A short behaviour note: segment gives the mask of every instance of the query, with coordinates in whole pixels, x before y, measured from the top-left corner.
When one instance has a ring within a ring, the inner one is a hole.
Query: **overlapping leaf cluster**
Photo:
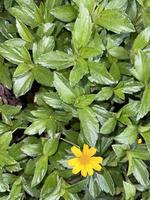
[[[150,38],[150,0],[47,0],[43,1],[25,0],[1,0],[0,5],[0,93],[1,98],[0,109],[1,120],[0,125],[0,200],[38,199],[43,200],[75,200],[84,199],[93,200],[98,199],[102,200],[121,199],[129,200],[138,199],[148,200],[150,196],[149,164],[150,160]],[[83,144],[97,147],[97,155],[104,157],[102,171],[84,179],[79,175],[74,176],[65,161],[71,157],[70,147],[75,144],[82,148]],[[142,138],[143,144],[138,144],[138,138]]]

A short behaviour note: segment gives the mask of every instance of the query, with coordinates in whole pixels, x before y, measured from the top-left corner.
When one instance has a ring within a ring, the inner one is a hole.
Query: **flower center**
[[[90,157],[87,155],[82,154],[82,155],[79,159],[79,161],[81,165],[85,165],[89,163],[90,161]]]

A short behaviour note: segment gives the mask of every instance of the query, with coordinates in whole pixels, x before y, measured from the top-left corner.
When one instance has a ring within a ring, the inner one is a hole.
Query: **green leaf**
[[[60,99],[58,94],[53,92],[48,92],[43,94],[42,93],[42,98],[46,104],[48,104],[50,107],[55,108],[61,109],[62,107],[62,101]]]
[[[72,117],[71,113],[66,112],[62,111],[55,111],[54,116],[54,117],[56,120],[57,121],[68,123],[69,121],[69,119],[70,121]]]
[[[35,64],[37,59],[38,60],[39,57],[43,54],[49,53],[50,52],[54,49],[55,45],[54,37],[52,36],[44,36],[38,43],[34,43],[33,46],[33,50],[32,48],[33,52],[33,56]]]
[[[20,48],[24,47],[26,44],[26,42],[20,38],[15,38],[7,40],[2,44],[12,48],[15,47],[19,49]]]
[[[150,7],[150,3],[149,0],[145,0],[144,3],[145,7],[148,8]]]
[[[115,47],[108,49],[108,53],[112,56],[118,59],[119,60],[125,60],[129,58],[129,56],[128,52],[125,48],[116,46],[117,47]]]
[[[82,191],[82,190],[86,189],[88,182],[88,181],[89,180],[86,179],[82,180],[72,185],[67,186],[66,188],[68,192],[73,193],[77,193]]]
[[[134,185],[130,183],[123,181],[123,184],[125,192],[125,200],[129,200],[134,199],[136,193],[136,189]]]
[[[117,121],[116,117],[112,117],[108,119],[102,126],[100,130],[100,133],[105,134],[109,134],[113,132],[116,126]]]
[[[23,153],[29,156],[34,157],[41,155],[42,151],[41,144],[24,144],[23,146],[22,144],[21,150]]]
[[[51,52],[40,55],[36,60],[36,64],[39,64],[43,66],[48,68],[60,70],[65,69],[69,67],[74,65],[74,58],[70,55],[68,55],[68,54],[61,51],[57,51],[59,50],[55,51],[51,51]]]
[[[65,103],[72,104],[75,102],[75,98],[76,98],[73,90],[69,84],[68,80],[61,74],[59,73],[54,73],[54,86],[56,89],[60,97]]]
[[[2,83],[6,88],[11,89],[12,85],[12,83],[10,73],[8,66],[5,65],[0,62],[0,75],[1,79],[0,77],[0,83]]]
[[[83,108],[89,106],[94,100],[95,99],[95,95],[93,94],[89,94],[91,95],[86,95],[77,97],[74,105],[76,106],[74,107]]]
[[[2,105],[1,104],[0,109],[1,113],[3,122],[9,125],[12,125],[12,121],[11,121],[14,117],[14,115],[18,114],[20,112],[21,108],[21,106],[17,106],[7,105],[8,104],[4,105],[6,104]],[[9,129],[10,131],[10,128]]]
[[[5,192],[9,191],[9,187],[8,183],[4,182],[3,180],[2,173],[0,176],[0,192],[3,193],[1,192]]]
[[[108,9],[110,10],[105,10],[100,13],[100,14],[95,17],[95,21],[96,23],[97,24],[107,29],[108,30],[109,30],[116,33],[121,33],[134,32],[135,30],[133,25],[127,15],[123,13],[118,10]],[[108,20],[109,18],[109,22]]]
[[[96,185],[96,181],[93,177],[92,175],[89,179],[89,182],[88,187],[90,195],[94,198],[96,198],[98,192],[97,189]]]
[[[23,195],[22,190],[22,178],[21,177],[17,179],[13,184],[12,188],[8,197],[7,200],[21,200]]]
[[[7,150],[12,139],[12,133],[11,132],[7,132],[5,133],[1,136],[0,137],[0,150]]]
[[[137,55],[136,54],[135,59],[134,68],[131,69],[131,72],[137,79],[145,84],[147,84],[149,82],[150,78],[150,70],[148,66],[149,66],[150,59],[144,52],[140,51],[139,51]]]
[[[13,0],[4,0],[4,4],[5,8],[6,9],[10,8],[12,6]]]
[[[0,106],[1,113],[7,116],[11,116],[15,115],[19,113],[21,109],[21,106],[18,105],[18,106],[9,105],[5,104],[1,105]]]
[[[96,180],[98,185],[101,190],[112,195],[114,195],[115,191],[114,183],[112,178],[108,170],[104,169],[103,170],[101,174],[96,173]]]
[[[42,6],[39,6],[39,7],[36,5],[33,11],[34,15],[34,21],[35,19],[34,24],[35,27],[37,25],[38,26],[44,22],[47,20],[44,20],[44,17],[47,17],[43,15],[45,15],[45,13],[43,13],[43,9]],[[46,8],[45,11],[46,13]],[[50,14],[49,15],[50,17]]]
[[[23,64],[19,64],[17,68],[16,68],[14,72],[13,77],[16,78],[20,76],[23,76],[33,68],[33,66],[25,63],[21,63]]]
[[[49,175],[46,179],[41,190],[41,194],[40,195],[41,199],[43,199],[49,194],[53,192],[57,186],[58,180],[58,176],[56,172],[55,171]]]
[[[47,86],[51,87],[53,82],[53,73],[48,69],[43,67],[37,66],[35,66],[32,70],[33,76],[36,81],[41,84],[45,86]]]
[[[137,0],[138,3],[143,7],[144,7],[144,0]]]
[[[16,161],[10,156],[9,156],[8,152],[4,151],[1,151],[0,158],[0,166],[2,167],[6,165],[12,165],[16,164]]]
[[[112,147],[118,159],[119,159],[125,156],[126,155],[127,145],[121,144],[113,144]]]
[[[148,131],[146,132],[140,133],[144,139],[148,150],[150,154],[150,132]]]
[[[50,119],[47,120],[47,124],[46,125],[47,131],[50,136],[55,134],[57,130],[57,117],[55,120],[55,116],[50,116]],[[69,115],[65,115],[67,119],[68,116]],[[71,119],[69,117],[69,120],[67,122]]]
[[[72,87],[76,85],[83,77],[84,75],[88,74],[88,64],[84,59],[80,58],[76,61],[75,65],[71,71],[70,74],[69,78],[70,84]]]
[[[28,135],[34,135],[38,133],[39,135],[43,133],[45,131],[46,127],[46,125],[47,121],[44,119],[37,119],[39,120],[35,120],[28,128],[27,127],[24,133]]]
[[[137,159],[134,159],[132,160],[133,164],[133,174],[134,176],[141,185],[145,186],[149,184],[149,173],[144,162],[141,160]]]
[[[45,119],[49,118],[50,114],[52,113],[52,109],[51,109],[47,107],[38,107],[37,110],[32,110],[31,113],[34,117],[41,119]]]
[[[49,12],[56,18],[64,22],[70,22],[74,20],[75,18],[76,20],[77,13],[75,9],[72,5],[61,5],[63,6],[56,7]]]
[[[89,58],[102,55],[104,50],[105,50],[105,47],[102,39],[102,35],[101,35],[96,32],[91,41],[89,42],[88,46],[84,47],[80,49],[80,56],[84,58]]]
[[[100,123],[103,124],[106,120],[112,116],[112,113],[107,110],[104,106],[95,105],[94,104],[93,109]]]
[[[22,143],[20,142],[16,144],[14,144],[12,145],[9,150],[9,155],[13,157],[15,160],[19,161],[25,158],[26,156],[21,150]],[[14,163],[13,165],[15,165]]]
[[[2,123],[0,123],[0,135],[6,132],[10,131],[10,127],[6,124]]]
[[[40,108],[40,109],[36,111],[32,111],[32,115],[38,118],[39,119],[34,120],[32,124],[27,128],[26,127],[25,134],[29,135],[33,135],[37,133],[40,135],[46,130],[50,135],[55,133],[57,128],[57,126],[56,121],[58,119],[53,115],[56,113],[52,113],[52,110],[47,107],[46,109]],[[55,121],[55,117],[56,119]],[[67,116],[68,118],[68,115]]]
[[[28,2],[25,0],[16,0],[17,3],[22,7],[26,7],[31,9],[32,10],[35,8],[36,4],[35,4],[34,0],[28,0]]]
[[[146,27],[150,26],[150,20],[149,22],[150,18],[149,7],[148,9],[144,9],[143,12],[143,22],[145,27]]]
[[[8,40],[2,44],[0,46],[0,54],[6,59],[11,62],[15,64],[19,64],[24,62],[25,59],[22,54],[23,46],[26,44],[20,39],[11,39],[9,40]]]
[[[23,47],[21,50],[21,54],[23,58],[23,61],[28,64],[32,64],[31,56],[29,52],[26,47]]]
[[[87,9],[88,8],[85,8],[83,4],[80,4],[79,16],[78,17],[76,20],[73,31],[72,36],[73,44],[75,48],[76,49],[78,50],[79,49],[86,46],[88,43],[91,37],[92,31],[92,23],[90,15]]]
[[[97,56],[100,54],[100,50],[96,49],[98,48],[89,47],[85,47],[81,49],[80,52],[81,57],[85,58],[89,58]]]
[[[139,132],[141,133],[146,132],[150,130],[150,123],[147,124],[143,126],[140,125],[139,128]]]
[[[11,14],[12,15],[17,19],[24,23],[24,24],[28,25],[32,27],[35,27],[36,23],[35,25],[34,13],[33,10],[32,10],[26,6],[24,7],[25,6],[21,7],[17,6],[15,7],[9,8],[9,11]]]
[[[150,110],[150,103],[149,105],[150,97],[150,88],[148,87],[146,87],[143,94],[140,105],[138,112],[137,119],[138,120],[144,117]]]
[[[28,42],[32,42],[32,40],[33,38],[31,33],[25,24],[24,24],[20,21],[16,20],[16,27],[17,25],[18,32],[22,39]]]
[[[52,0],[54,1],[50,0],[46,0],[46,4],[45,4],[47,8],[51,9],[55,7],[60,6],[62,4],[62,0]]]
[[[124,114],[123,114],[119,117],[118,121],[125,125],[127,125],[127,126],[132,124],[132,123],[128,115]]]
[[[107,5],[105,8],[106,9],[115,9],[122,10],[126,10],[128,4],[127,0],[121,0],[123,1],[117,0],[111,0]]]
[[[80,200],[77,194],[73,194],[68,192],[69,191],[65,191],[65,195],[64,193],[63,198],[66,200],[71,200],[69,199],[74,200]]]
[[[39,193],[38,189],[34,188],[31,187],[31,185],[30,181],[26,180],[23,178],[22,183],[23,181],[23,188],[26,193],[32,197],[39,198]]]
[[[111,75],[107,70],[105,64],[106,63],[99,63],[93,62],[89,62],[89,66],[91,77],[89,77],[92,82],[97,82],[95,83],[101,84],[110,85],[115,83],[115,81]]]
[[[55,26],[55,24],[53,23],[48,22],[44,24],[40,24],[42,25],[39,27],[37,31],[37,35],[41,38],[45,35],[45,36],[49,36],[53,33]]]
[[[13,79],[13,90],[16,97],[21,96],[23,95],[31,89],[33,82],[34,81],[33,76],[31,72],[27,72],[29,73],[24,74],[24,76],[20,76]]]
[[[138,133],[137,131],[137,127],[133,125],[130,125],[126,128],[125,128],[123,132],[119,135],[115,137],[115,140],[121,143],[126,144],[132,144],[136,142],[137,137]]]
[[[128,14],[131,20],[135,20],[136,17],[138,13],[138,6],[136,0],[134,0],[131,2],[132,1],[128,2]]]
[[[48,156],[44,155],[43,157],[42,155],[36,163],[35,171],[34,174],[31,184],[32,187],[34,187],[40,183],[42,181],[46,174],[48,166]]]
[[[138,145],[136,148],[136,149],[128,151],[128,153],[132,156],[130,157],[135,158],[143,160],[149,160],[150,154],[148,151],[146,146],[144,145]]]
[[[113,94],[113,88],[109,87],[103,87],[100,92],[96,94],[96,100],[99,101],[104,101],[110,99]]]
[[[129,79],[126,81],[120,81],[118,85],[114,88],[114,91],[115,93],[120,91],[127,94],[132,94],[140,91],[144,86],[141,82],[135,81],[133,79]]]
[[[128,101],[130,102],[123,107],[122,108],[120,111],[120,114],[124,114],[130,116],[136,116],[136,115],[138,112],[138,110],[140,102],[139,101],[135,101],[131,100],[132,101]]]
[[[141,50],[148,45],[150,38],[150,27],[148,27],[145,29],[141,32],[140,32],[134,41],[132,49],[134,52],[134,53],[138,53],[139,50]]]
[[[106,152],[111,145],[112,144],[113,138],[111,137],[104,137],[102,136],[100,140],[100,153],[102,154]]]
[[[90,12],[92,12],[94,8],[95,0],[73,0],[77,5],[79,8],[81,4],[84,4],[85,8],[86,6]]]
[[[43,149],[43,154],[49,156],[51,156],[56,153],[59,143],[59,139],[60,135],[58,134],[56,135],[52,138],[48,139],[45,143]]]
[[[85,138],[87,143],[91,146],[95,146],[98,138],[99,126],[98,121],[96,117],[96,115],[93,110],[89,107],[84,107],[86,108],[80,109],[78,111],[79,117],[81,124],[81,126],[83,130],[83,134]]]
[[[110,68],[110,72],[109,70],[110,73],[116,81],[119,81],[121,77],[121,73],[120,66],[119,67],[118,63],[113,63]]]
[[[13,33],[15,29],[15,25],[10,23],[9,22],[5,20],[1,20],[0,22],[1,30],[1,35],[0,39],[1,37],[0,41],[3,42],[7,39],[9,39],[13,38],[14,33]]]
[[[94,8],[95,4],[95,0],[83,0],[83,2],[88,8],[90,12],[92,12]]]
[[[59,200],[61,196],[63,196],[65,192],[65,190],[63,188],[63,183],[61,178],[60,180],[56,173],[55,170],[53,173],[48,176],[45,182],[41,191],[41,200],[50,200],[48,199],[55,200]]]

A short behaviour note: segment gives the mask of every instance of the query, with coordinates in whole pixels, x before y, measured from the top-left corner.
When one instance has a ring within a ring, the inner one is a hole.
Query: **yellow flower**
[[[100,163],[101,165],[103,158],[101,157],[93,157],[93,156],[96,152],[96,148],[93,147],[89,148],[89,146],[85,144],[84,144],[83,148],[83,152],[79,151],[81,150],[75,146],[74,145],[71,149],[72,153],[77,157],[72,159],[71,159],[67,161],[69,166],[73,167],[72,173],[75,174],[79,173],[81,170],[81,175],[85,177],[88,176],[86,175],[92,176],[94,173],[93,169],[97,171],[100,171],[102,167],[101,167]]]
[[[142,139],[140,137],[137,142],[139,144],[143,143],[142,142]]]

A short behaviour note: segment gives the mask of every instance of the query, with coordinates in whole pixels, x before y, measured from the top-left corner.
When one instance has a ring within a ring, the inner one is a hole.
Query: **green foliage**
[[[150,199],[150,169],[149,165],[150,159],[150,0],[144,0],[33,0],[0,0],[0,153],[0,200],[77,200],[136,200],[140,199],[145,200]],[[72,157],[70,149],[74,144],[82,148],[84,143],[97,148],[97,155],[103,157],[102,170],[95,172],[93,176],[84,178],[79,175],[73,175],[66,161]],[[142,144],[139,144],[138,138],[142,138]]]

